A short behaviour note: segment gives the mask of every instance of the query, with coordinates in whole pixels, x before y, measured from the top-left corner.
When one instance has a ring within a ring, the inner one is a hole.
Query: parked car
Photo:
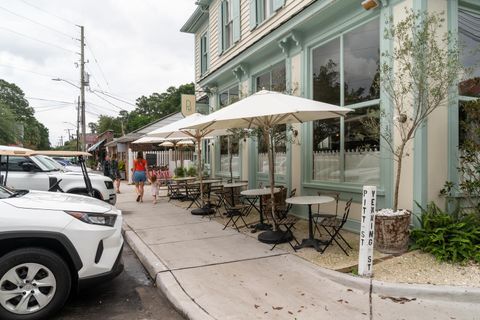
[[[84,178],[80,171],[64,171],[43,156],[41,155],[17,155],[9,157],[7,186],[17,189],[27,189],[43,191],[48,191],[57,184],[61,191],[78,194],[87,194]],[[98,174],[89,174],[93,189],[93,194],[95,198],[106,201],[112,204],[116,204],[116,194],[114,188],[112,179]],[[33,151],[31,150],[22,148],[5,146],[0,146],[0,150],[14,150]],[[0,171],[4,171],[7,169],[6,158],[4,157],[0,166]]]
[[[0,187],[0,319],[32,320],[47,319],[62,307],[71,293],[90,285],[108,280],[118,275],[124,269],[121,258],[123,239],[121,232],[122,216],[120,211],[107,203],[84,196],[65,193],[55,193],[38,191],[16,190]]]

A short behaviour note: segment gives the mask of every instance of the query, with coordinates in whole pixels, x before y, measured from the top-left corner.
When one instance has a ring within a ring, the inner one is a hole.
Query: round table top
[[[174,181],[187,181],[196,179],[196,177],[176,177],[178,178],[173,178]]]
[[[259,189],[252,189],[241,191],[241,195],[250,196],[254,196],[269,195],[271,192],[270,188],[261,188]],[[281,189],[279,188],[274,188],[274,193],[276,193],[280,192]]]
[[[246,182],[237,182],[235,183],[227,183],[223,184],[223,187],[226,188],[233,188],[246,186],[249,184]]]
[[[205,179],[207,180],[202,180],[202,183],[208,184],[212,183],[221,182],[221,180],[217,179]],[[197,180],[199,181],[195,181],[199,183],[201,181]]]
[[[294,197],[288,198],[284,201],[291,204],[303,205],[320,204],[329,202],[334,201],[334,197],[324,196],[298,196]]]

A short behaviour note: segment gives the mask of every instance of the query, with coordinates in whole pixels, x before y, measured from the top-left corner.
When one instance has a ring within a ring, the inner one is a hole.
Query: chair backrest
[[[345,208],[345,210],[342,217],[341,224],[341,228],[345,224],[348,219],[349,214],[350,210],[351,204],[353,200],[351,197],[346,203]]]
[[[336,192],[318,191],[318,195],[321,196],[329,196],[333,198],[334,198],[335,204],[335,215],[339,214],[338,213],[338,208],[339,204],[340,194]]]
[[[290,191],[289,198],[290,198],[294,197],[296,194],[296,188],[294,188]],[[291,209],[293,205],[290,202],[288,205],[287,203],[286,209],[286,213],[288,213]]]

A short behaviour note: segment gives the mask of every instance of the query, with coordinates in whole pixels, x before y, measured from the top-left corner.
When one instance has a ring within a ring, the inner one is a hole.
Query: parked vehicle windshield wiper
[[[16,190],[16,191],[12,193],[9,197],[10,198],[12,198],[22,196],[28,193],[30,191],[26,190]]]

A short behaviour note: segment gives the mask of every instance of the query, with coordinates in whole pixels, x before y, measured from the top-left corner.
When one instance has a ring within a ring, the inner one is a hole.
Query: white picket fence
[[[380,151],[376,149],[369,149],[367,150],[345,150],[345,182],[357,183],[365,185],[379,185],[380,169]],[[313,153],[313,179],[323,181],[340,181],[340,151],[319,151]]]
[[[152,155],[150,154],[156,155],[156,165],[158,166],[167,165],[171,162],[169,161],[174,161],[175,155],[174,151],[172,150],[168,150],[164,151],[145,151],[144,153],[144,157],[147,158],[149,154]],[[180,159],[183,159],[185,163],[185,161],[193,161],[194,157],[194,152],[192,151],[177,151],[177,161],[180,161]]]

